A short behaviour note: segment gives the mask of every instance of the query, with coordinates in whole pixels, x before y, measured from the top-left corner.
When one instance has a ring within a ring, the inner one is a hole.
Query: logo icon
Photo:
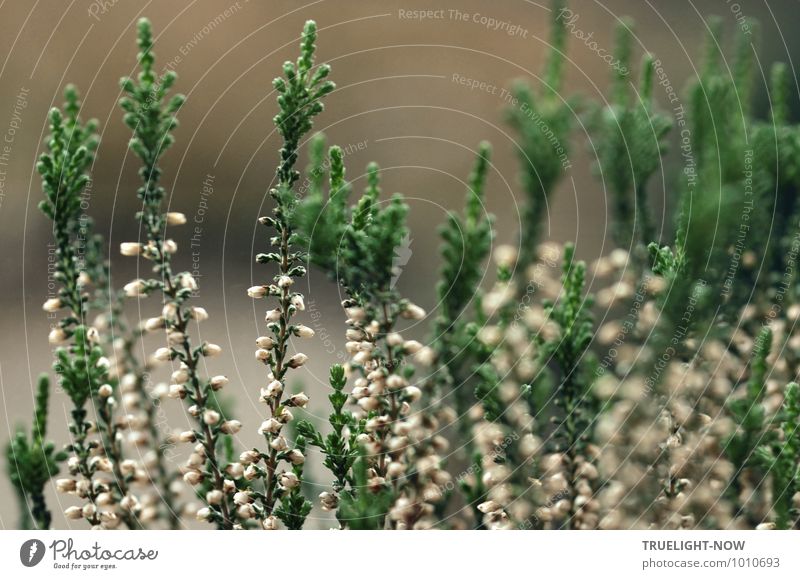
[[[40,563],[45,554],[45,546],[43,542],[37,539],[31,539],[24,542],[20,549],[20,559],[23,565],[27,567],[33,567]]]
[[[392,264],[392,277],[390,283],[390,288],[394,288],[402,273],[404,268],[408,263],[412,255],[411,245],[413,240],[411,239],[409,234],[407,233],[402,240],[400,244],[396,249]]]

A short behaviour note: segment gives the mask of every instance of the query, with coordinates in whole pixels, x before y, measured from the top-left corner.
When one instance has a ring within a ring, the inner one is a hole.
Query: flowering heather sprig
[[[46,440],[48,415],[49,381],[45,373],[39,377],[36,394],[34,415],[30,438],[22,427],[18,427],[13,438],[9,442],[6,448],[6,456],[9,478],[17,493],[21,514],[20,529],[50,529],[52,517],[45,500],[45,488],[50,479],[59,473],[59,463],[68,457],[65,452],[56,452],[54,443]]]
[[[37,169],[42,176],[45,199],[40,205],[41,210],[53,220],[57,257],[55,278],[61,283],[57,298],[50,298],[43,306],[46,311],[53,313],[63,309],[68,312],[50,334],[50,343],[70,345],[57,348],[54,368],[61,380],[61,385],[73,403],[71,431],[73,439],[68,448],[74,453],[69,465],[71,474],[81,474],[83,484],[76,491],[79,496],[90,501],[83,508],[71,507],[67,514],[72,518],[84,518],[94,526],[116,524],[116,513],[112,510],[99,512],[97,498],[106,488],[105,483],[95,480],[94,476],[99,470],[113,474],[114,497],[107,504],[118,502],[123,507],[122,518],[130,528],[135,526],[135,508],[130,508],[128,481],[120,470],[123,458],[118,429],[114,416],[116,402],[113,397],[114,387],[108,373],[110,364],[100,344],[98,329],[86,325],[88,296],[85,286],[90,282],[86,263],[81,258],[82,246],[81,235],[88,227],[81,209],[81,193],[90,180],[88,169],[98,142],[95,134],[96,122],[81,123],[79,116],[81,106],[76,89],[69,85],[65,90],[64,115],[57,109],[51,110],[48,152],[41,156]],[[94,426],[87,418],[86,402],[90,400],[94,403],[102,443],[88,438]]]
[[[441,459],[424,444],[416,445],[437,428],[436,418],[412,414],[410,406],[421,398],[421,389],[410,383],[415,367],[405,362],[411,355],[422,361],[430,361],[433,352],[415,340],[406,340],[395,327],[401,318],[418,321],[424,319],[426,313],[420,307],[401,298],[392,281],[396,274],[395,261],[396,251],[407,234],[406,219],[408,208],[401,195],[396,195],[387,203],[379,204],[380,185],[378,167],[374,163],[368,167],[367,186],[360,200],[351,207],[346,203],[351,187],[346,181],[342,150],[337,147],[330,147],[330,195],[326,199],[320,187],[311,187],[311,193],[298,208],[298,223],[309,252],[309,259],[338,281],[349,296],[342,304],[347,315],[346,348],[351,357],[347,368],[357,376],[352,393],[365,420],[363,436],[358,438],[366,452],[370,489],[377,494],[387,487],[394,491],[396,501],[390,512],[388,525],[394,528],[413,528],[430,524],[427,520],[433,512],[432,504],[443,498],[440,488],[446,475],[440,468]]]
[[[225,529],[233,528],[232,498],[237,486],[229,472],[241,475],[235,468],[227,470],[217,449],[224,437],[237,431],[238,422],[222,415],[214,395],[227,381],[224,377],[204,378],[199,367],[203,358],[217,356],[222,349],[211,342],[193,346],[189,333],[191,321],[202,322],[209,316],[204,308],[190,305],[189,301],[197,287],[195,279],[189,272],[172,272],[172,257],[177,250],[177,244],[165,236],[166,227],[184,224],[186,220],[181,213],[165,213],[162,208],[165,191],[160,183],[160,159],[174,141],[172,132],[177,126],[175,115],[184,101],[183,95],[167,96],[176,79],[174,71],[168,71],[159,77],[155,71],[151,26],[148,20],[142,18],[138,24],[138,59],[141,70],[136,80],[126,77],[119,82],[126,95],[120,101],[125,123],[133,132],[129,147],[143,162],[139,172],[143,182],[137,193],[143,208],[137,215],[146,236],[146,243],[128,242],[121,245],[122,255],[139,256],[152,262],[155,278],[147,280],[134,280],[125,288],[128,295],[143,296],[156,292],[162,296],[164,305],[161,315],[146,321],[144,325],[147,331],[166,332],[166,345],[155,353],[154,360],[161,362],[177,360],[180,367],[173,372],[169,395],[174,398],[185,399],[190,403],[188,410],[196,422],[196,429],[185,432],[180,437],[182,441],[198,443],[185,471],[184,478],[192,487],[207,483],[208,491],[200,493],[207,506],[198,511],[197,518],[214,523]]]
[[[292,290],[295,280],[305,275],[304,254],[295,250],[296,236],[293,230],[293,215],[298,197],[293,187],[300,174],[295,168],[301,139],[312,129],[313,118],[323,110],[322,98],[334,89],[334,84],[326,79],[330,71],[329,65],[314,66],[316,23],[307,21],[303,31],[297,63],[287,62],[283,65],[284,78],[276,78],[273,83],[278,95],[279,112],[273,120],[283,139],[277,175],[277,185],[269,191],[275,203],[272,217],[262,217],[259,222],[277,232],[270,240],[275,252],[257,254],[256,261],[263,264],[275,263],[278,270],[271,284],[251,287],[248,291],[249,296],[256,299],[268,296],[277,298],[277,307],[267,311],[265,320],[271,335],[257,338],[256,358],[268,368],[267,385],[262,391],[261,400],[269,407],[269,415],[259,430],[268,445],[267,453],[257,453],[257,457],[248,468],[253,472],[252,478],[263,478],[265,487],[263,495],[258,494],[262,508],[254,510],[265,529],[276,529],[276,515],[290,528],[300,528],[311,507],[299,491],[303,450],[298,447],[291,449],[283,429],[293,418],[290,407],[304,407],[308,402],[304,394],[284,400],[288,371],[303,366],[308,359],[304,353],[288,354],[291,337],[310,338],[315,334],[311,328],[292,322],[293,315],[305,309],[303,294]],[[295,465],[290,473],[278,471],[281,462]],[[264,468],[259,464],[263,458]],[[278,500],[282,504],[276,509]]]

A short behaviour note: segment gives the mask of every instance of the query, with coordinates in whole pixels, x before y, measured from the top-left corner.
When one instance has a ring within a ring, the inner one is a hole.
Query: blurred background
[[[267,247],[266,233],[255,220],[268,211],[266,193],[274,174],[279,140],[271,120],[276,111],[271,82],[286,59],[295,58],[302,22],[313,17],[319,25],[318,58],[331,64],[337,87],[315,127],[345,149],[348,175],[360,190],[365,164],[376,160],[383,168],[383,191],[405,193],[411,206],[409,257],[397,282],[401,293],[433,312],[438,261],[436,228],[448,211],[460,209],[477,144],[488,139],[494,147],[486,210],[497,216],[497,243],[515,243],[519,224],[519,204],[525,201],[518,185],[514,134],[504,122],[505,90],[518,77],[536,86],[548,47],[550,3],[519,0],[441,4],[418,0],[210,1],[162,2],[131,0],[0,2],[0,264],[0,407],[2,444],[17,423],[30,421],[35,376],[51,367],[52,353],[46,338],[50,322],[40,307],[46,297],[49,223],[36,208],[42,191],[34,166],[42,148],[48,108],[61,103],[64,84],[77,83],[84,99],[84,116],[99,119],[101,137],[87,209],[113,250],[112,274],[118,287],[137,276],[135,263],[117,257],[118,243],[137,239],[137,162],[127,152],[128,133],[117,106],[119,77],[130,74],[136,65],[135,24],[141,15],[151,18],[156,34],[157,66],[179,73],[178,90],[189,97],[179,116],[176,144],[165,157],[164,172],[171,210],[184,212],[194,224],[172,232],[181,249],[176,264],[199,274],[199,303],[212,313],[200,336],[226,348],[208,371],[229,375],[236,416],[246,425],[239,435],[241,447],[255,445],[261,411],[256,399],[265,374],[253,358],[253,341],[263,323],[262,304],[246,298],[245,288],[272,278],[270,270],[254,264],[253,255]],[[611,70],[597,52],[613,48],[613,28],[621,16],[636,20],[636,62],[646,50],[660,58],[668,83],[679,93],[699,69],[708,16],[720,15],[729,41],[749,18],[760,22],[756,100],[758,110],[766,110],[764,83],[771,62],[795,60],[800,52],[798,1],[582,0],[569,3],[575,18],[568,41],[566,95],[577,94],[605,103]],[[546,238],[576,242],[578,255],[589,260],[609,252],[609,206],[603,185],[593,175],[588,133],[576,110],[576,129],[565,174],[548,212]],[[311,272],[306,290],[318,336],[304,346],[311,359],[301,385],[312,395],[311,413],[324,419],[326,374],[330,364],[341,361],[344,338],[339,289],[317,272]],[[651,202],[664,242],[670,241],[677,158],[675,147],[666,161],[665,178],[651,180]],[[68,406],[65,397],[56,391],[51,401],[52,438],[65,441]],[[171,400],[167,410],[170,426],[183,429],[189,421],[180,404]],[[13,500],[0,502],[0,528],[13,528],[16,523]],[[132,307],[132,318],[147,318],[161,310],[154,298]],[[674,108],[664,87],[655,87],[656,98],[666,111]],[[57,500],[53,495],[56,527],[66,527]],[[418,339],[425,338],[425,323],[408,331]],[[8,482],[1,478],[0,493],[10,497]]]

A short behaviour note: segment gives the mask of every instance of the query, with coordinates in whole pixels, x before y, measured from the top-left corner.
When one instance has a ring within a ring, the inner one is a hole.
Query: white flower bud
[[[220,430],[226,434],[234,434],[238,433],[241,429],[242,425],[240,421],[236,420],[229,420],[222,423]]]
[[[222,501],[224,497],[223,492],[217,489],[213,489],[215,490],[209,491],[206,495],[206,503],[213,505],[219,505]]]
[[[183,213],[177,212],[168,212],[166,215],[166,221],[168,225],[172,226],[176,226],[183,225],[187,222],[187,218]]]
[[[388,377],[386,381],[386,385],[390,391],[396,391],[400,389],[405,387],[407,384],[406,380],[400,376],[395,374],[393,374]]]
[[[100,397],[105,399],[109,397],[113,394],[113,388],[108,384],[103,384],[98,390],[98,394]]]
[[[291,449],[286,454],[286,458],[291,464],[296,465],[300,465],[305,462],[305,458],[302,452],[298,449]]]
[[[170,348],[163,347],[156,350],[154,357],[158,361],[163,362],[171,360],[172,356],[172,353]]]
[[[270,443],[270,447],[280,452],[287,450],[288,446],[286,439],[282,436],[276,436]]]
[[[75,520],[83,518],[83,511],[81,507],[77,506],[72,506],[65,510],[64,514],[67,519]]]
[[[309,401],[309,397],[305,393],[301,392],[290,397],[288,401],[287,400],[287,405],[301,408],[305,408]]]
[[[207,507],[202,507],[197,511],[196,516],[197,521],[207,521],[211,520],[211,509]]]
[[[270,434],[276,434],[280,431],[282,427],[282,423],[274,418],[269,418],[262,423],[257,432],[262,435],[269,433]]]
[[[293,356],[288,360],[287,365],[288,367],[293,369],[298,368],[304,365],[308,361],[308,356],[302,353],[298,353]]]
[[[196,442],[197,438],[196,433],[190,430],[188,431],[184,431],[180,433],[178,437],[180,442],[188,443],[192,443]]]
[[[425,310],[418,306],[414,304],[409,303],[404,310],[400,314],[404,319],[419,320],[423,319],[426,314]]]
[[[418,401],[421,397],[422,392],[418,387],[414,386],[407,386],[403,391],[408,400],[412,403]]]
[[[245,469],[244,474],[244,478],[249,481],[253,480],[259,476],[258,469],[252,464]]]
[[[274,341],[271,337],[264,336],[257,338],[256,343],[257,347],[261,349],[270,350],[274,347]]]
[[[252,503],[253,499],[249,493],[245,491],[239,491],[234,494],[234,503],[237,505],[244,505]]]
[[[58,298],[50,298],[45,301],[42,307],[45,312],[53,313],[57,311],[63,307],[62,301]]]
[[[254,450],[248,450],[244,451],[240,454],[239,461],[244,464],[249,464],[254,463],[259,461],[261,457],[259,453]]]
[[[217,391],[221,390],[229,381],[227,377],[223,375],[218,375],[211,378],[209,383],[213,391]]]
[[[255,358],[260,361],[264,361],[268,360],[270,356],[270,352],[268,350],[261,348],[260,348],[255,351]]]
[[[214,410],[209,409],[204,412],[203,416],[203,420],[205,424],[209,425],[213,425],[218,423],[220,419],[220,414]]]
[[[323,511],[332,511],[337,509],[339,500],[337,494],[326,491],[319,495],[320,500]]]
[[[498,512],[503,510],[503,506],[493,500],[489,500],[478,505],[477,507],[479,511],[485,514],[490,513]]]
[[[244,472],[244,468],[242,464],[238,462],[234,462],[229,464],[226,468],[226,472],[231,478],[236,479],[241,478]]]
[[[293,285],[294,281],[292,278],[286,275],[283,275],[278,277],[277,283],[278,287],[283,288],[287,288]]]
[[[75,491],[77,484],[75,480],[70,478],[63,478],[56,481],[56,487],[57,491],[63,493],[67,493]]]
[[[314,330],[306,326],[302,325],[296,325],[294,331],[295,335],[301,338],[312,338],[315,334]]]
[[[305,305],[303,296],[300,294],[295,294],[290,298],[290,302],[292,306],[294,306],[297,311],[305,311]]]
[[[203,476],[200,472],[192,470],[187,472],[183,475],[184,481],[188,484],[192,486],[196,486],[203,480]]]
[[[168,397],[174,399],[184,399],[187,393],[184,384],[173,384],[169,386],[169,390]]]
[[[247,505],[242,505],[237,508],[237,514],[240,518],[245,520],[255,518],[256,512],[253,506],[249,504],[245,504]]]
[[[292,472],[283,472],[279,477],[279,484],[285,489],[291,489],[295,488],[299,486],[300,482],[297,476]]]
[[[146,319],[144,326],[146,331],[155,331],[161,329],[165,327],[165,319],[162,317],[157,317],[153,318]]]
[[[60,344],[64,343],[67,339],[67,333],[61,328],[53,328],[48,335],[48,339],[49,343],[54,344]]]
[[[186,273],[181,276],[180,280],[180,284],[183,289],[187,289],[193,291],[198,290],[198,285],[196,280],[194,276],[188,273]]]
[[[264,530],[274,530],[278,529],[278,520],[276,517],[271,515],[266,518],[262,521],[262,526]]]
[[[415,340],[407,340],[403,345],[404,352],[408,354],[415,354],[419,352],[423,347],[421,343]]]
[[[120,244],[120,251],[123,256],[136,256],[140,254],[143,246],[139,243],[131,242],[125,242]]]
[[[261,285],[259,286],[254,286],[250,287],[247,291],[248,296],[254,299],[259,299],[263,298],[267,295],[268,291],[268,287]]]
[[[204,356],[208,357],[212,357],[218,355],[222,352],[222,348],[216,344],[208,343],[203,346],[202,352]]]
[[[177,244],[174,240],[168,239],[163,242],[162,248],[164,253],[171,254],[175,254],[178,249]]]
[[[269,399],[274,398],[281,395],[283,391],[283,385],[279,380],[274,380],[269,383],[263,394],[265,398]]]
[[[191,309],[192,314],[192,318],[199,322],[206,321],[209,317],[209,313],[202,307],[196,306]]]
[[[128,298],[133,298],[138,297],[145,294],[145,292],[147,289],[147,284],[145,284],[144,280],[136,279],[131,282],[124,284],[126,285],[122,288]]]
[[[162,308],[162,316],[169,320],[175,320],[177,316],[178,307],[172,302],[167,302]]]
[[[275,323],[279,321],[281,317],[281,311],[278,309],[267,310],[265,317],[265,321],[268,323]]]

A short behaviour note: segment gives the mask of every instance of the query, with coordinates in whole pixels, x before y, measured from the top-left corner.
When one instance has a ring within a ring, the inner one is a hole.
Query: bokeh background
[[[49,224],[36,208],[42,191],[34,168],[45,134],[47,109],[59,103],[65,83],[76,83],[84,96],[84,116],[99,119],[102,141],[94,168],[89,210],[113,251],[112,275],[119,286],[137,275],[135,263],[115,256],[120,242],[137,239],[136,209],[137,163],[126,151],[128,135],[117,106],[119,77],[132,73],[136,63],[135,22],[143,14],[153,20],[159,66],[173,68],[179,75],[178,89],[189,97],[181,112],[176,146],[165,156],[164,168],[171,209],[202,220],[200,234],[191,248],[191,227],[172,232],[181,249],[176,263],[199,270],[201,286],[198,302],[212,313],[200,336],[226,348],[208,371],[229,374],[236,415],[246,426],[238,436],[243,447],[255,445],[262,410],[256,400],[265,373],[252,357],[253,343],[263,319],[262,305],[247,298],[245,289],[272,276],[251,257],[268,246],[264,231],[255,220],[267,211],[266,193],[274,174],[279,140],[271,121],[276,109],[271,83],[284,60],[295,57],[302,23],[312,17],[319,25],[318,59],[331,63],[338,88],[329,98],[316,126],[347,151],[348,174],[358,188],[367,162],[376,160],[383,168],[383,191],[405,193],[411,205],[409,258],[397,282],[402,293],[430,311],[435,310],[435,287],[438,264],[436,228],[448,212],[460,208],[477,143],[486,139],[494,145],[493,167],[489,180],[487,210],[497,216],[498,243],[515,243],[522,194],[518,185],[513,131],[503,121],[504,92],[516,77],[537,85],[548,46],[549,3],[520,0],[444,3],[426,1],[354,0],[278,1],[8,0],[0,2],[0,319],[0,440],[3,444],[16,424],[29,421],[35,376],[51,367],[52,354],[46,338],[50,322],[40,308],[47,294]],[[671,85],[679,92],[698,71],[709,15],[720,15],[729,41],[746,17],[761,22],[756,103],[760,111],[766,108],[764,81],[771,62],[796,60],[800,52],[798,1],[573,0],[574,29],[591,35],[601,49],[612,50],[614,25],[623,14],[636,21],[637,57],[647,50],[660,58]],[[593,176],[590,139],[576,110],[577,133],[571,145],[570,166],[548,211],[546,238],[576,242],[579,256],[590,260],[608,252],[609,204],[602,184]],[[344,341],[339,289],[318,273],[312,272],[306,295],[317,313],[317,338],[304,346],[311,359],[301,384],[312,396],[311,413],[324,418],[327,367],[340,359]],[[605,103],[610,67],[580,39],[570,36],[565,92]],[[652,179],[650,196],[665,242],[671,236],[677,157],[673,149],[662,179]],[[65,441],[68,406],[58,391],[51,400],[52,438]],[[8,482],[0,480],[0,528],[13,528],[17,520]],[[189,422],[179,402],[173,402],[167,410],[170,425],[182,429]],[[151,299],[131,307],[132,318],[148,318],[161,308]],[[437,10],[436,18],[415,19],[414,10]],[[56,527],[66,526],[57,503],[53,494]],[[656,99],[669,111],[665,90],[656,87]],[[410,330],[417,339],[425,338],[424,324]],[[470,90],[462,78],[486,84]],[[484,17],[500,23],[498,30],[486,25]]]

